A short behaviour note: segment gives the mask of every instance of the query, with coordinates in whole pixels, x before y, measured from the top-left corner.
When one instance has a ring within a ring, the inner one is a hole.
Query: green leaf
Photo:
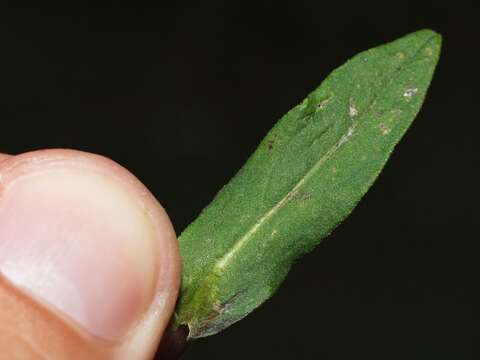
[[[180,299],[177,306],[175,320],[177,325],[184,324],[188,326],[191,338],[203,337],[217,333],[245,316],[271,296],[286,276],[294,260],[309,251],[325,237],[351,212],[379,174],[390,154],[417,114],[424,99],[440,53],[441,36],[429,30],[422,30],[385,45],[361,53],[334,71],[300,104],[288,112],[272,129],[237,175],[220,191],[213,201],[181,235],[179,239],[183,263],[183,281]]]

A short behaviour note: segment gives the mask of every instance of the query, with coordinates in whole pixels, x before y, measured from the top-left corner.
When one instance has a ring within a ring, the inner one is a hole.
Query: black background
[[[474,320],[473,306],[478,300],[478,209],[478,179],[480,103],[479,6],[473,1],[309,1],[209,1],[199,2],[157,2],[157,7],[132,7],[125,4],[97,1],[79,7],[23,8],[16,2],[2,5],[1,34],[1,152],[17,153],[40,148],[69,147],[107,155],[131,170],[150,188],[169,212],[177,232],[181,232],[239,168],[276,120],[315,88],[328,73],[356,53],[426,26],[444,35],[443,54],[424,108],[372,189],[349,218],[314,251],[298,262],[277,294],[255,312],[217,336],[191,343],[183,359],[473,359],[474,338],[479,335],[479,324]]]

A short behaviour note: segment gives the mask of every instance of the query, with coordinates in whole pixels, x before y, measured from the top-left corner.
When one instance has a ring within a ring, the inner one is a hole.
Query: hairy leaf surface
[[[332,231],[353,209],[377,177],[393,149],[418,113],[425,96],[439,56],[441,43],[440,36],[429,30],[422,30],[388,44],[361,53],[334,71],[300,104],[284,115],[268,134],[244,166],[179,238],[183,264],[182,290],[175,317],[176,324],[187,324],[192,338],[215,334],[245,316],[271,296],[285,277],[293,261],[310,250]]]

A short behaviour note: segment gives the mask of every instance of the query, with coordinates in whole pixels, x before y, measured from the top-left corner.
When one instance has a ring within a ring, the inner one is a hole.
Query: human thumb
[[[119,165],[101,156],[70,150],[42,150],[9,157],[0,155],[0,359],[148,359],[152,357],[172,314],[178,292],[180,272],[180,261],[175,233],[167,214],[147,189],[131,174]]]

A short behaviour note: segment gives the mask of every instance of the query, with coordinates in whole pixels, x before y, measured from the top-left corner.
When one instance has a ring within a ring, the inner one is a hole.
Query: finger
[[[153,353],[173,311],[179,285],[180,263],[175,233],[165,211],[143,185],[125,169],[104,157],[70,150],[43,150],[11,157],[0,163],[0,272],[4,279],[3,289],[0,293],[0,305],[5,301],[11,304],[12,311],[2,310],[0,326],[0,339],[10,337],[18,340],[2,344],[2,354],[19,351],[13,344],[25,344],[22,348],[45,357],[59,359],[86,358],[79,351],[89,352],[89,358],[148,359]],[[17,329],[18,309],[14,306],[20,306],[24,324],[35,324]]]
[[[7,159],[11,157],[12,156],[7,154],[1,153],[0,154],[0,163]]]

